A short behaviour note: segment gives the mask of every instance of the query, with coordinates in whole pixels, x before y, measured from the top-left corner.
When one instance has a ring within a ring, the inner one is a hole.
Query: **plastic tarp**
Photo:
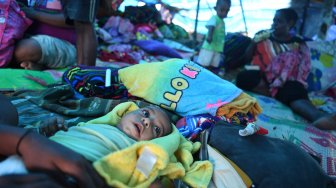
[[[289,7],[290,0],[240,0],[231,0],[231,8],[227,18],[225,20],[227,32],[246,32],[249,36],[253,37],[255,33],[263,29],[267,29],[271,27],[273,17],[277,9]],[[197,0],[162,0],[162,2],[171,6],[177,7],[183,10],[178,13],[174,15],[173,23],[181,26],[189,32],[193,32],[195,27],[196,14],[197,10]],[[214,7],[216,3],[216,0],[200,0],[200,6],[198,18],[198,23],[197,32],[204,34],[207,32],[205,25],[212,15],[216,14]],[[123,11],[125,6],[135,6],[143,4],[136,0],[125,0],[121,6],[119,10]],[[156,3],[156,0],[147,0],[143,2],[154,4]],[[244,16],[245,14],[245,22],[244,20]]]

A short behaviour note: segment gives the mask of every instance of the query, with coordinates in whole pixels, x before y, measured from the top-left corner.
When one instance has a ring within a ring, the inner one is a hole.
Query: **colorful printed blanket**
[[[335,151],[336,147],[336,131],[323,131],[311,126],[304,120],[300,117],[296,115],[286,106],[272,98],[254,94],[251,93],[252,96],[256,97],[259,103],[263,109],[263,113],[258,116],[257,124],[269,130],[268,136],[285,140],[287,140],[297,145],[306,151],[319,161],[320,165],[326,172],[330,177],[336,178],[336,155]]]
[[[335,75],[336,67],[336,41],[308,41],[307,44],[310,50],[311,56],[311,71],[309,75],[307,80],[308,84],[308,91],[325,91],[331,88],[336,88],[336,73]]]

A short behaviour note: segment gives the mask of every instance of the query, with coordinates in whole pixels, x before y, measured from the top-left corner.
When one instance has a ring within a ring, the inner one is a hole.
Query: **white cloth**
[[[212,51],[204,49],[201,49],[198,57],[197,62],[201,65],[206,67],[210,66],[218,68],[220,64],[222,54],[220,52]]]
[[[4,161],[0,162],[0,176],[11,174],[24,174],[28,173],[28,172],[22,159],[22,158],[16,155],[12,155],[5,159]]]
[[[244,182],[240,176],[234,168],[226,158],[225,158],[214,149],[210,146],[208,144],[209,159],[213,164],[214,168],[214,172],[212,177],[212,181],[213,185],[210,187],[227,188],[246,188],[246,186]]]
[[[326,36],[326,41],[332,41],[336,39],[336,25],[331,25],[327,31]]]

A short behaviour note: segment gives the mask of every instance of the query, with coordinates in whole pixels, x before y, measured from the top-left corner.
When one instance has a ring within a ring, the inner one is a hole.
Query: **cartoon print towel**
[[[152,103],[159,105],[164,108],[175,111],[182,116],[202,114],[208,113],[212,115],[216,115],[216,112],[219,107],[229,103],[241,94],[243,91],[230,82],[222,79],[208,70],[189,60],[177,59],[171,59],[166,61],[146,64],[139,64],[124,68],[118,71],[120,81],[125,85],[131,95],[140,97]]]

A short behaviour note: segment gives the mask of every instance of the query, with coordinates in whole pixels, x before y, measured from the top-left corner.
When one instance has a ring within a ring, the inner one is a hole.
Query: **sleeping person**
[[[19,41],[18,42],[15,47],[14,56],[15,61],[21,68],[33,70],[56,69],[76,65],[76,49],[74,45],[64,40],[54,37],[46,35],[36,35],[29,38],[26,38]]]

